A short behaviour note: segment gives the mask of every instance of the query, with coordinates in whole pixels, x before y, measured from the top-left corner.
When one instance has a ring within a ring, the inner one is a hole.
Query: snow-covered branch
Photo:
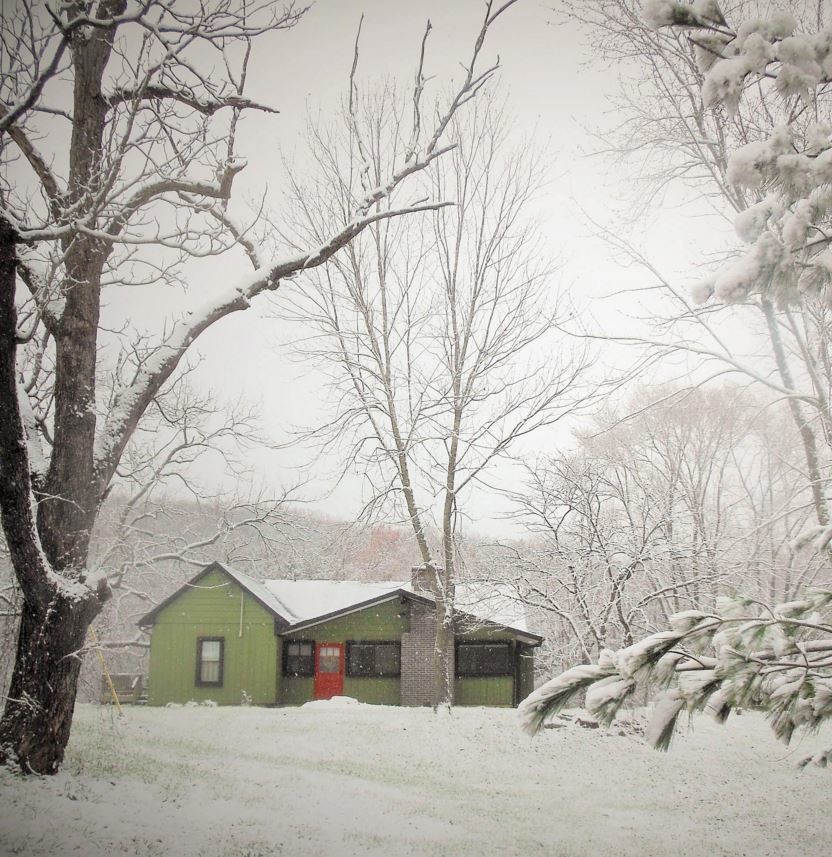
[[[221,109],[228,108],[239,110],[254,110],[276,114],[281,112],[274,108],[235,94],[218,97],[201,96],[191,90],[151,83],[139,88],[121,87],[103,96],[106,102],[112,106],[127,102],[135,102],[141,100],[172,100],[187,106],[208,117],[212,116]]]
[[[116,394],[102,431],[97,439],[95,452],[96,468],[104,485],[109,479],[132,432],[150,401],[171,375],[192,343],[214,323],[231,313],[247,309],[252,299],[263,292],[277,289],[282,279],[290,277],[301,271],[322,265],[373,222],[435,209],[451,204],[442,202],[381,211],[355,219],[337,232],[321,246],[269,264],[246,275],[204,306],[188,311],[173,327],[157,350],[142,365],[132,383]]]
[[[720,598],[713,615],[692,609],[670,616],[671,630],[655,633],[622,650],[602,652],[596,665],[573,668],[543,685],[521,704],[519,712],[523,728],[533,734],[539,730],[545,720],[569,705],[579,691],[587,689],[586,708],[608,726],[639,684],[651,682],[670,688],[658,700],[646,735],[657,749],[668,749],[680,711],[708,711],[720,722],[724,722],[732,709],[756,705],[767,711],[775,736],[788,745],[797,730],[811,731],[832,717],[832,642],[829,622],[822,619],[832,604],[832,590],[809,590],[801,600],[769,606],[742,596]]]

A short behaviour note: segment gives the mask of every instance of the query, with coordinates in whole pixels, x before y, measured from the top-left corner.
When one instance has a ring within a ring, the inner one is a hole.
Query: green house
[[[317,580],[258,580],[215,561],[140,620],[139,625],[151,630],[148,700],[151,705],[211,700],[219,704],[296,705],[315,699],[348,696],[361,702],[394,705],[430,705],[435,627],[435,601],[424,570],[417,567],[407,583],[375,583]],[[514,706],[533,690],[534,650],[543,639],[526,628],[523,612],[514,601],[492,588],[457,585],[455,621],[455,704]]]

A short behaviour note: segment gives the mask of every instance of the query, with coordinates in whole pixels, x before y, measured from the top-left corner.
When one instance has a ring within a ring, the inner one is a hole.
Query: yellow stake
[[[118,710],[119,715],[123,715],[123,711],[120,703],[108,669],[105,662],[94,627],[90,625],[89,632],[92,640],[96,647],[96,650],[114,702]]]

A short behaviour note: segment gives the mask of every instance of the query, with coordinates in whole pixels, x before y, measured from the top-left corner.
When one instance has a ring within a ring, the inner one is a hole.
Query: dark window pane
[[[511,654],[509,644],[505,643],[482,644],[478,643],[460,643],[457,648],[456,674],[462,676],[488,676],[507,675],[511,674]]]
[[[376,674],[380,676],[395,676],[400,674],[400,649],[398,645],[394,644],[381,644],[375,647],[375,662]]]
[[[456,654],[456,670],[458,675],[469,675],[473,673],[475,668],[475,660],[472,646],[459,645]]]
[[[347,670],[348,675],[355,677],[395,677],[400,675],[400,644],[392,642],[352,642],[348,643]]]
[[[352,676],[372,676],[374,673],[374,647],[370,644],[351,643],[349,647],[349,674]]]
[[[290,677],[308,677],[314,675],[313,643],[304,641],[287,641],[285,644],[284,675]]]

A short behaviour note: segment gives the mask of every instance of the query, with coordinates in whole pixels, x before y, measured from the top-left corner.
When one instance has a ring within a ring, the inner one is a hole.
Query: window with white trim
[[[197,659],[196,682],[197,686],[208,687],[221,687],[223,683],[224,651],[224,637],[200,637],[197,642]]]

